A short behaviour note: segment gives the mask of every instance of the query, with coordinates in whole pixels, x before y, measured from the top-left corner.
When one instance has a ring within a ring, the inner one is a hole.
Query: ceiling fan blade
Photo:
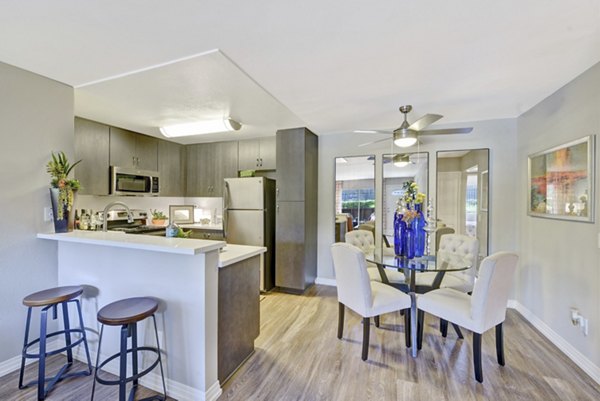
[[[430,125],[437,121],[443,117],[442,115],[434,114],[426,114],[418,120],[412,123],[408,128],[408,129],[418,131],[420,131]]]
[[[471,127],[467,127],[465,128],[445,129],[433,130],[429,130],[417,132],[419,136],[424,135],[437,135],[444,134],[442,135],[449,134],[464,134],[469,133],[474,129]]]
[[[357,145],[359,146],[357,147],[362,147],[377,143],[385,141],[389,141],[390,140],[389,136],[388,138],[381,139],[376,141],[369,142]]]

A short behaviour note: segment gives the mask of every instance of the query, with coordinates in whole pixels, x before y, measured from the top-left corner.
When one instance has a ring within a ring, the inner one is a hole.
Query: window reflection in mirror
[[[437,201],[436,205],[437,225],[438,229],[446,227],[454,230],[455,233],[477,237],[480,245],[480,258],[488,255],[488,219],[489,207],[488,203],[489,149],[477,149],[473,150],[449,151],[437,151]]]
[[[427,200],[428,194],[428,152],[408,153],[387,154],[383,155],[383,209],[383,219],[382,226],[383,234],[392,248],[393,246],[394,212],[395,212],[399,198],[404,195],[403,184],[408,181],[413,181],[417,184],[419,191],[425,194]],[[383,246],[386,246],[385,240]]]
[[[356,229],[370,229],[374,234],[375,222],[375,155],[364,156],[339,157],[335,159],[335,211],[336,215],[335,230],[335,242],[344,242],[346,232]]]

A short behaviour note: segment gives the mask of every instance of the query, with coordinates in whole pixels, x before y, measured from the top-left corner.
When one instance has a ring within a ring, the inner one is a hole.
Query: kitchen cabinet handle
[[[277,204],[276,209],[277,215],[279,212],[280,206],[278,205],[280,204]]]
[[[279,189],[277,186],[276,191],[276,196],[278,199],[279,195]]]

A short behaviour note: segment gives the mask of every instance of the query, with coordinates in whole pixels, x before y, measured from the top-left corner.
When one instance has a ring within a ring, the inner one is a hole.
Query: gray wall
[[[571,82],[518,118],[518,189],[518,228],[520,259],[517,284],[517,301],[530,311],[596,365],[600,367],[600,270],[598,240],[600,228],[597,216],[594,224],[527,217],[527,155],[588,135],[600,133],[600,63]],[[589,321],[589,336],[585,337],[579,328],[571,325],[569,307],[576,307]],[[598,171],[596,167],[596,199],[594,205],[598,217]]]
[[[73,156],[73,88],[6,64],[0,63],[0,137],[2,141],[0,148],[0,176],[2,223],[0,237],[0,363],[20,354],[26,314],[26,309],[21,302],[23,297],[32,292],[57,285],[57,265],[56,246],[54,242],[35,239],[36,232],[53,230],[52,223],[43,222],[43,207],[49,205],[49,178],[45,166],[50,156],[50,150],[64,150],[69,156]],[[32,329],[37,330],[37,323]]]
[[[464,126],[474,126],[473,133],[465,135],[445,135],[437,137],[423,137],[419,151],[429,151],[429,197],[435,201],[436,195],[436,150],[452,150],[490,148],[490,253],[501,250],[517,250],[517,245],[515,235],[517,216],[517,199],[514,182],[517,175],[516,148],[516,119],[504,119],[473,122],[444,126],[449,128]],[[376,215],[381,216],[382,201],[381,197],[382,189],[382,155],[394,152],[391,146],[391,141],[365,147],[357,145],[374,140],[373,135],[363,134],[340,134],[319,136],[319,181],[318,274],[319,282],[326,282],[334,277],[330,248],[331,244],[335,242],[334,231],[335,176],[335,157],[370,155],[376,155]],[[376,219],[376,232],[380,234],[382,217]],[[379,234],[375,240],[380,241]]]

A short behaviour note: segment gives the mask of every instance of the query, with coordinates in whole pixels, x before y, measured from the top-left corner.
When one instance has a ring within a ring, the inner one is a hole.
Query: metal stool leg
[[[126,324],[121,327],[121,334],[120,357],[120,368],[119,379],[120,383],[119,386],[119,401],[126,401],[126,383],[127,349],[127,341],[129,330],[129,325]]]
[[[91,400],[92,401],[94,400],[94,395],[96,383],[98,372],[98,368],[100,360],[101,348],[102,339],[103,335],[104,328],[104,324],[102,324],[99,338],[98,345],[96,363],[94,371],[94,375],[93,382]]]
[[[131,330],[132,357],[132,371],[134,378],[138,373],[138,357],[137,334],[137,324],[135,323],[130,324]],[[137,378],[133,380],[133,387],[132,392],[136,392],[138,385],[138,380]]]
[[[45,369],[46,347],[47,321],[47,308],[44,308],[41,312],[40,330],[39,353],[38,378],[38,400],[45,400]]]
[[[23,382],[25,363],[26,358],[25,357],[27,345],[29,341],[28,339],[30,327],[32,309],[30,306],[28,309],[24,339],[24,344],[22,354],[20,371],[19,382],[19,389],[24,389]]]
[[[68,365],[71,366],[73,362],[73,355],[71,345],[70,324],[69,320],[68,307],[67,302],[62,302],[61,305],[63,313],[63,322],[65,333],[65,341],[67,348],[66,353],[67,351],[67,357]]]
[[[85,327],[83,321],[81,307],[79,300],[75,300],[77,308],[79,318],[79,322],[82,333],[83,338],[83,342],[86,354],[87,361],[89,374],[91,375],[92,371],[91,357],[90,356],[89,347],[87,341],[87,337]]]
[[[163,401],[167,400],[166,388],[164,374],[162,362],[161,351],[159,341],[158,333],[155,315],[153,314],[152,316],[154,324],[156,338],[158,355],[158,359],[161,372],[161,375],[163,387],[163,394],[164,396]]]

